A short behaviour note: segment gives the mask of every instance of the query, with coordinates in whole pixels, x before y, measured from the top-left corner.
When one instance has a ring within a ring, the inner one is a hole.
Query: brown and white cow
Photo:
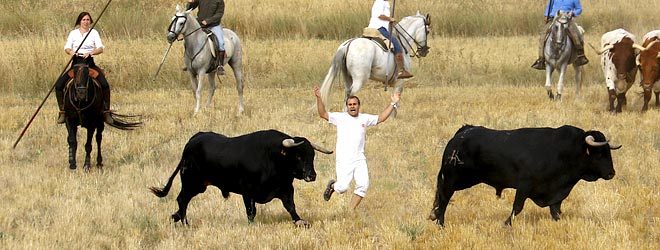
[[[656,100],[655,104],[656,108],[660,107],[660,100],[658,99],[660,94],[660,83],[656,83],[660,80],[660,30],[655,30],[648,33],[643,37],[644,41],[638,57],[637,64],[639,67],[641,80],[640,83],[644,91],[644,103],[641,111],[646,111],[648,108],[648,104],[651,98],[651,90],[655,93]]]
[[[595,52],[601,56],[601,63],[607,87],[609,100],[609,111],[618,113],[622,111],[622,105],[626,105],[626,99],[625,94],[632,85],[636,77],[637,69],[635,61],[636,54],[635,49],[639,49],[639,45],[635,43],[635,36],[629,32],[623,29],[616,29],[603,34],[601,41],[601,49]],[[614,105],[614,100],[618,101],[615,109]]]

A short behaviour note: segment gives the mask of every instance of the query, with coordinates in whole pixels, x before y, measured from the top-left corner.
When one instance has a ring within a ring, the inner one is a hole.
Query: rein
[[[421,57],[417,51],[429,47],[427,46],[422,46],[411,34],[406,31],[406,29],[401,26],[398,22],[395,26],[395,28],[397,32],[397,39],[398,37],[400,41],[405,41],[405,42],[412,51],[414,57]],[[411,43],[406,39],[406,37],[413,41],[417,47],[417,50],[414,49]],[[428,33],[426,20],[424,20],[424,24],[425,32]],[[404,50],[408,53],[408,49],[404,46]],[[402,36],[404,39],[400,39]]]

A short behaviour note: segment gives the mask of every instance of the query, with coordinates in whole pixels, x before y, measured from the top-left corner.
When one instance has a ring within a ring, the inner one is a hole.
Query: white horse
[[[203,83],[203,75],[205,75],[209,83],[210,92],[206,106],[210,106],[216,86],[215,81],[216,69],[209,70],[211,66],[213,58],[213,45],[206,33],[202,29],[198,21],[190,14],[192,10],[183,11],[179,5],[176,5],[176,12],[168,29],[168,33],[167,38],[170,43],[174,42],[180,35],[184,37],[184,63],[190,75],[191,83],[196,100],[194,113],[198,112],[200,108],[200,102]],[[244,111],[242,65],[242,48],[239,37],[231,29],[223,28],[226,56],[223,62],[230,65],[234,73],[239,100],[238,109],[239,114]]]
[[[395,83],[397,79],[395,60],[393,53],[386,51],[373,40],[366,38],[352,38],[342,43],[337,50],[327,74],[320,89],[322,100],[325,104],[326,108],[329,108],[328,100],[329,96],[329,92],[335,78],[341,73],[344,79],[345,95],[345,101],[350,95],[355,95],[367,80],[370,79],[382,82],[385,86]],[[411,63],[410,57],[424,57],[428,54],[429,48],[427,44],[427,36],[429,32],[430,24],[430,15],[423,16],[419,11],[415,15],[404,17],[395,27],[397,28],[392,32],[393,37],[400,37],[401,44],[406,54],[404,57],[404,64],[406,68],[410,68]],[[401,93],[403,86],[403,81],[397,81],[394,91]],[[412,44],[417,45],[414,49]]]
[[[575,52],[573,43],[568,34],[568,24],[573,16],[572,12],[567,12],[559,11],[553,20],[550,34],[547,36],[544,47],[544,54],[546,61],[546,79],[545,86],[549,99],[561,99],[562,92],[564,85],[564,78],[568,64],[572,64],[575,71],[576,89],[576,94],[579,94],[581,86],[581,66],[577,66],[574,62],[577,57],[577,53]],[[552,74],[555,70],[559,70],[559,77],[557,87],[557,95],[555,96],[552,91]],[[583,33],[583,30],[579,27],[580,32]]]

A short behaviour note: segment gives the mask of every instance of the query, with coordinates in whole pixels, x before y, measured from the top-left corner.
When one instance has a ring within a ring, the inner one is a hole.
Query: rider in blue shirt
[[[568,28],[570,37],[576,49],[578,55],[574,63],[579,66],[589,63],[588,60],[584,54],[584,44],[582,35],[579,31],[575,19],[582,14],[582,7],[579,0],[549,0],[545,10],[545,23],[544,28],[540,35],[539,43],[538,58],[532,66],[534,69],[545,70],[544,47],[546,37],[549,32],[552,25],[552,21],[559,10],[566,12],[572,11],[574,17],[570,19]]]

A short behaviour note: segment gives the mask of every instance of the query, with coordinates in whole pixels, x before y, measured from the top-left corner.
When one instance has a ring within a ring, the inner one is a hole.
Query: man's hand
[[[318,86],[315,86],[314,89],[314,93],[317,98],[321,98],[320,90]]]
[[[400,99],[401,93],[399,92],[395,93],[393,93],[391,97],[392,102],[397,103]]]
[[[207,26],[207,24],[206,20],[202,20],[201,24],[204,26]]]

